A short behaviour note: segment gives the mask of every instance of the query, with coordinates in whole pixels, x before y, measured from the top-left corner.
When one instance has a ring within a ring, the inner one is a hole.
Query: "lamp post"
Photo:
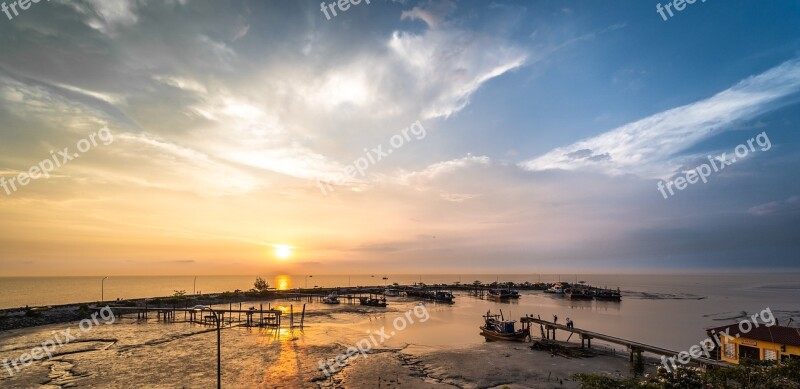
[[[194,311],[201,311],[207,310],[211,312],[214,317],[215,322],[217,327],[217,388],[221,389],[221,326],[220,328],[221,322],[216,312],[210,307],[201,305],[194,306]]]
[[[101,304],[104,300],[104,281],[109,277],[103,277],[101,281]]]
[[[192,293],[196,296],[197,292],[196,294],[196,284],[197,276],[194,277],[193,286],[193,292],[195,293]]]

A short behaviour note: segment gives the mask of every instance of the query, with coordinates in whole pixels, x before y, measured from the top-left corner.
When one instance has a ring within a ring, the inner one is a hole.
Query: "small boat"
[[[618,290],[605,289],[601,289],[597,290],[594,296],[595,299],[601,301],[621,301],[621,293],[618,287]]]
[[[384,295],[388,297],[397,297],[401,296],[400,292],[398,289],[388,288],[390,289],[386,289]]]
[[[488,292],[487,297],[491,299],[503,301],[505,300],[518,299],[520,298],[519,292],[515,290],[507,289],[490,289]]]
[[[327,296],[328,297],[323,298],[322,302],[325,304],[339,304],[338,296],[336,292],[332,292],[332,293]]]
[[[566,289],[564,284],[560,282],[558,282],[551,287],[547,289],[544,291],[545,293],[561,295],[565,294],[565,289]]]
[[[427,290],[422,286],[414,286],[407,289],[406,290],[406,295],[409,297],[426,297],[427,293]]]
[[[387,307],[387,302],[385,297],[377,297],[380,295],[376,295],[374,298],[371,294],[370,297],[359,297],[360,305],[379,307]]]
[[[433,299],[431,300],[442,302],[453,303],[455,297],[451,292],[438,290],[437,291],[433,291],[429,293],[428,298]]]
[[[566,290],[565,293],[567,297],[571,300],[592,300],[594,297],[587,288],[575,287]]]
[[[524,341],[529,335],[529,331],[525,329],[516,330],[515,327],[516,320],[504,320],[501,311],[501,315],[493,314],[488,311],[483,317],[486,323],[480,327],[482,335],[488,340]]]

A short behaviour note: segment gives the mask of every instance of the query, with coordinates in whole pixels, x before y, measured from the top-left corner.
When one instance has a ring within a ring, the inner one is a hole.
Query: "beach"
[[[235,326],[222,329],[222,379],[225,387],[295,388],[318,387],[324,388],[353,387],[453,387],[470,388],[487,387],[534,388],[555,386],[568,388],[576,386],[570,377],[577,372],[605,373],[618,376],[627,374],[627,357],[600,351],[596,357],[569,360],[541,351],[530,350],[530,343],[484,342],[476,325],[473,332],[475,339],[463,345],[432,346],[416,340],[412,332],[399,332],[393,337],[351,360],[339,371],[328,377],[319,369],[319,361],[335,357],[365,336],[365,328],[374,332],[402,315],[402,310],[390,309],[386,312],[354,305],[344,305],[326,311],[309,311],[304,328],[272,330]],[[136,319],[122,317],[111,324],[94,327],[78,339],[57,350],[51,357],[22,368],[10,378],[4,370],[0,382],[3,387],[126,387],[137,386],[160,387],[212,387],[215,381],[215,331],[212,326],[175,322],[160,322],[152,318],[146,323]],[[12,358],[67,328],[78,328],[78,322],[69,322],[0,332],[0,359]],[[455,307],[430,303],[429,307],[434,333],[443,326],[436,314]],[[425,331],[424,323],[416,323],[406,329],[415,333]],[[417,306],[416,302],[408,301],[400,304],[410,309]]]
[[[222,386],[274,388],[450,387],[471,388],[575,388],[574,373],[597,373],[619,378],[630,376],[629,352],[618,345],[593,342],[591,354],[567,356],[531,349],[531,342],[489,342],[480,335],[481,316],[490,311],[518,321],[527,314],[550,320],[553,314],[574,320],[577,327],[678,350],[704,339],[704,328],[730,322],[748,312],[757,312],[758,304],[746,307],[731,299],[736,293],[754,293],[733,281],[730,291],[718,286],[726,282],[711,278],[715,291],[674,287],[673,294],[657,286],[642,287],[625,285],[622,302],[572,301],[537,290],[522,290],[520,299],[510,303],[487,300],[463,291],[456,292],[455,304],[446,304],[406,297],[389,297],[386,309],[346,303],[329,305],[304,298],[254,299],[239,301],[202,301],[235,320],[221,328]],[[69,328],[81,336],[54,351],[51,358],[44,358],[9,374],[9,369],[0,369],[0,387],[131,387],[213,387],[216,376],[216,331],[213,325],[186,322],[186,313],[177,312],[171,321],[150,312],[146,320],[131,312],[114,318],[114,323],[94,325],[82,333],[80,320],[95,310],[82,311],[79,304],[43,310],[40,317],[24,318],[26,324],[0,332],[0,360],[13,359]],[[792,297],[794,290],[781,280],[762,290],[769,290],[777,320],[800,316]],[[285,314],[281,328],[245,327],[239,320],[239,302],[244,310],[273,308]],[[349,354],[338,368],[329,368],[339,356]],[[580,350],[580,341],[574,336],[568,346]],[[656,359],[647,360],[647,371],[655,371]],[[568,334],[558,331],[556,340],[565,341]],[[540,334],[537,325],[531,331],[535,341]],[[37,322],[49,314],[53,323]],[[295,326],[291,328],[288,319],[293,313]],[[298,325],[304,307],[303,326]],[[737,313],[731,306],[743,307]]]

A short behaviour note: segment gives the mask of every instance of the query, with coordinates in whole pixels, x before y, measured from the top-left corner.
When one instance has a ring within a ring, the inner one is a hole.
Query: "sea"
[[[574,301],[536,291],[523,291],[523,297],[517,301],[506,303],[481,300],[463,293],[457,294],[456,303],[437,310],[440,317],[434,322],[445,323],[441,331],[433,330],[434,326],[421,326],[405,335],[430,346],[468,343],[482,340],[474,336],[483,314],[488,310],[515,319],[529,314],[550,320],[557,315],[563,323],[569,317],[577,327],[672,349],[684,350],[706,338],[705,329],[732,323],[761,312],[769,312],[781,324],[800,323],[800,272],[754,273],[618,274],[546,274],[480,275],[469,274],[405,275],[381,274],[340,275],[261,275],[271,286],[281,290],[296,288],[401,285],[417,283],[433,284],[511,282],[583,282],[595,286],[621,289],[623,297],[622,302]],[[0,308],[51,305],[106,300],[170,296],[177,292],[194,293],[211,293],[252,289],[256,276],[110,276],[103,281],[101,277],[0,277]],[[309,309],[324,309],[311,305]]]

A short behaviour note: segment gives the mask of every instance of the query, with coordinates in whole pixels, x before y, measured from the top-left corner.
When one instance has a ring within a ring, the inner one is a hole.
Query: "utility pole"
[[[103,277],[101,281],[101,304],[104,300],[104,281],[109,277]]]

